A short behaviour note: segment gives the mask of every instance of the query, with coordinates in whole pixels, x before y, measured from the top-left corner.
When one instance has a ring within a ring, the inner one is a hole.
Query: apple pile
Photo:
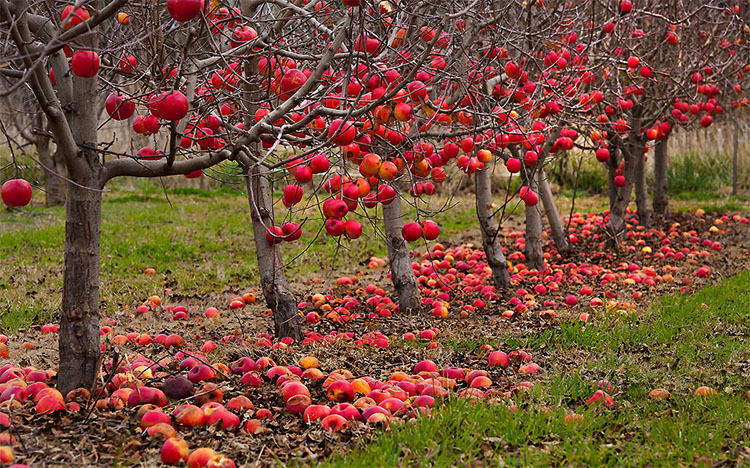
[[[712,253],[722,251],[718,237],[748,223],[748,218],[739,215],[717,217],[703,233],[693,229],[683,230],[679,223],[672,223],[667,230],[633,230],[624,249],[635,257],[630,262],[618,261],[602,248],[606,237],[602,234],[607,221],[605,214],[575,213],[571,219],[570,240],[573,244],[584,244],[593,248],[580,252],[578,262],[564,262],[554,249],[544,254],[549,267],[541,271],[525,268],[523,251],[525,244],[523,233],[506,230],[503,234],[513,245],[514,250],[503,249],[510,263],[511,282],[515,289],[502,315],[506,319],[517,318],[535,310],[544,319],[556,318],[558,308],[565,310],[585,305],[594,308],[581,313],[581,319],[586,322],[591,311],[604,307],[605,299],[609,310],[631,310],[634,302],[642,301],[646,291],[658,285],[675,283],[685,291],[693,282],[694,278],[708,279],[712,270],[710,264],[700,264],[710,260]],[[418,280],[423,304],[435,318],[448,318],[452,313],[463,319],[482,311],[498,297],[484,252],[470,244],[447,248],[438,243],[428,252],[414,251],[413,271]],[[360,285],[358,275],[336,279],[336,294],[314,294],[298,304],[300,311],[309,327],[324,321],[337,325],[366,320],[387,319],[399,313],[399,306],[384,289],[374,284]],[[623,288],[635,288],[630,298],[620,298]],[[370,269],[386,266],[371,259]]]
[[[34,419],[67,417],[76,420],[93,411],[93,418],[106,418],[115,413],[132,419],[131,430],[149,443],[161,444],[160,457],[163,463],[174,465],[186,462],[189,468],[231,468],[236,466],[233,460],[209,447],[190,447],[191,434],[207,426],[226,433],[260,434],[267,430],[263,422],[277,417],[275,411],[282,411],[299,418],[308,425],[318,424],[327,431],[341,431],[353,424],[391,424],[418,417],[429,417],[447,397],[454,395],[460,398],[483,399],[515,412],[514,393],[532,388],[533,383],[524,381],[503,391],[493,383],[492,375],[507,369],[521,376],[537,373],[540,368],[523,349],[510,352],[492,351],[487,359],[488,370],[449,366],[441,368],[430,360],[418,361],[410,370],[396,370],[383,379],[367,376],[357,377],[345,369],[324,372],[318,359],[311,355],[302,356],[294,365],[280,365],[266,355],[256,359],[244,356],[232,361],[211,360],[201,353],[189,351],[196,343],[186,343],[182,351],[155,361],[137,352],[118,362],[107,361],[104,366],[107,375],[93,395],[81,387],[64,396],[50,386],[56,374],[53,370],[40,370],[32,367],[20,368],[7,364],[0,368],[0,407],[12,412],[0,411],[0,428],[11,428],[15,421],[11,415],[32,411]],[[0,454],[4,464],[14,460],[14,438],[7,433],[0,433]],[[275,409],[255,406],[254,401],[273,402]]]

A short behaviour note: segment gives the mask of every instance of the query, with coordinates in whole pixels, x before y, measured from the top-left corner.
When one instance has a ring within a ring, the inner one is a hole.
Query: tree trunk
[[[274,225],[273,202],[268,177],[268,172],[259,165],[253,165],[247,178],[248,197],[252,220],[254,237],[262,290],[266,304],[272,310],[275,324],[275,336],[280,337],[290,337],[298,341],[301,337],[301,329],[296,299],[290,288],[284,272],[284,267],[279,247],[268,243],[265,236],[266,228]]]
[[[609,144],[610,153],[610,157],[607,162],[608,176],[608,186],[609,206],[611,212],[617,197],[617,188],[614,183],[616,172],[619,166],[618,155],[618,145],[615,139],[613,137]]]
[[[65,174],[64,164],[60,155],[56,150],[54,154],[50,154],[49,145],[49,141],[44,137],[36,147],[39,155],[40,161],[45,167],[44,171],[45,175],[45,188],[46,206],[59,206],[64,204],[65,200],[65,187],[63,178]]]
[[[65,164],[62,156],[61,151],[58,147],[53,155],[50,151],[50,138],[45,134],[49,127],[47,119],[44,113],[40,112],[33,115],[33,127],[29,132],[28,128],[20,133],[28,141],[33,143],[38,155],[43,170],[45,183],[45,202],[46,206],[59,206],[64,204],[65,198],[65,184],[64,180],[65,170]]]
[[[67,186],[63,296],[59,344],[60,366],[56,388],[64,395],[71,390],[80,387],[90,388],[95,381],[99,367],[100,356],[99,327],[99,262],[100,244],[101,194],[97,179],[92,176],[76,182],[89,188],[83,188],[69,182]]]
[[[635,165],[634,169],[635,173],[635,186],[638,221],[639,225],[648,228],[651,226],[651,210],[647,184],[646,182],[645,157],[643,150],[642,139],[639,137],[633,141],[637,143],[633,150],[633,154]]]
[[[665,217],[668,213],[668,180],[667,171],[668,163],[667,159],[668,155],[668,136],[656,144],[654,158],[654,195],[653,204],[654,212]]]
[[[399,308],[402,313],[410,313],[418,310],[420,303],[420,298],[417,279],[413,271],[409,247],[401,232],[404,225],[400,194],[397,190],[396,198],[389,205],[383,205],[383,212],[385,233],[393,284],[399,299]]]
[[[540,195],[551,230],[553,239],[557,250],[561,255],[567,255],[570,251],[570,243],[567,235],[559,212],[556,206],[555,200],[543,167],[538,167],[536,177]]]
[[[94,388],[101,358],[99,331],[99,276],[101,207],[103,183],[101,177],[103,167],[99,152],[91,149],[98,146],[98,77],[86,78],[72,76],[71,82],[73,92],[66,118],[76,146],[70,147],[58,140],[59,158],[65,162],[67,176],[75,183],[67,182],[65,261],[62,312],[59,340],[60,369],[57,382],[58,390],[64,395],[70,390],[79,387]],[[95,50],[98,46],[97,35],[92,35],[81,42]],[[61,96],[61,101],[66,104],[70,96]]]
[[[268,227],[274,226],[273,200],[269,180],[269,171],[248,157],[239,160],[243,166],[243,173],[247,179],[246,184],[251,215],[261,286],[266,304],[273,312],[276,337],[291,337],[298,342],[302,337],[297,300],[291,290],[285,274],[280,247],[276,244],[272,245],[267,242],[265,235]],[[256,55],[247,59],[244,64],[244,72],[247,79],[244,85],[245,93],[242,100],[245,115],[244,120],[245,128],[250,128],[254,122],[254,116],[258,107],[257,102],[262,101],[262,90],[253,84],[260,58]],[[255,12],[255,7],[248,0],[242,0],[240,4],[244,15],[251,17]],[[259,155],[260,142],[256,142],[251,145],[255,156]],[[247,156],[241,152],[240,156]]]
[[[640,107],[636,106],[632,111],[629,123],[630,133],[626,142],[620,140],[618,146],[623,156],[624,166],[623,175],[625,179],[625,185],[617,189],[615,199],[611,209],[606,229],[609,238],[608,245],[612,248],[617,249],[626,228],[625,214],[630,201],[636,176],[636,160],[639,156],[643,165],[642,141],[639,133],[641,126],[641,118]]]
[[[526,219],[525,224],[526,228],[525,239],[525,248],[526,266],[530,269],[542,270],[544,266],[543,250],[542,245],[542,221],[540,208],[538,203],[533,206],[526,206],[525,211]],[[522,171],[524,183],[536,193],[539,193],[536,177],[529,177],[527,168],[523,167]]]
[[[740,132],[739,123],[736,117],[734,119],[733,153],[732,178],[732,195],[735,196],[738,194],[738,168],[739,158],[738,154],[739,140],[739,134]]]
[[[491,182],[491,173],[488,166],[475,174],[476,192],[476,209],[482,237],[483,248],[487,258],[487,262],[492,271],[495,288],[499,291],[506,289],[510,286],[510,280],[507,262],[502,251],[502,247],[499,240],[498,229],[493,216]]]
[[[622,145],[621,150],[624,161],[624,168],[623,175],[625,178],[625,186],[616,189],[616,195],[610,211],[609,219],[606,230],[610,238],[608,244],[616,249],[625,230],[625,216],[628,205],[630,201],[634,184],[635,170],[634,172],[635,163],[633,155],[636,146],[629,141],[627,145]]]
[[[98,117],[94,107],[101,101],[98,95],[98,77],[82,78],[69,74],[67,61],[61,51],[49,56],[57,77],[57,87],[55,92],[45,70],[32,66],[26,47],[32,42],[26,15],[19,10],[19,15],[13,19],[15,33],[10,35],[21,53],[25,54],[24,65],[32,75],[26,82],[47,117],[68,176],[66,216],[62,306],[59,335],[59,370],[57,376],[57,389],[64,395],[72,389],[83,387],[93,390],[100,364],[99,320],[99,270],[102,173],[102,163],[96,150]],[[79,35],[78,46],[96,50],[98,46],[98,34]]]

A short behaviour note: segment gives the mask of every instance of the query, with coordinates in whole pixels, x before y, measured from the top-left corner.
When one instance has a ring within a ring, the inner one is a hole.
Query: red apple
[[[426,371],[427,372],[433,372],[437,373],[439,370],[437,366],[433,361],[429,360],[424,360],[417,363],[412,371],[416,374]]]
[[[328,158],[324,153],[318,153],[310,159],[310,167],[313,174],[325,173],[329,170],[330,162]]]
[[[248,410],[254,410],[255,406],[250,399],[243,395],[238,396],[234,397],[227,402],[226,408],[231,411],[242,412]]]
[[[509,158],[505,163],[507,170],[511,173],[517,173],[520,171],[521,167],[521,162],[519,159],[515,158]]]
[[[202,381],[210,380],[216,377],[216,372],[212,368],[207,365],[203,364],[199,364],[191,368],[189,372],[187,377],[191,382],[195,384]]]
[[[343,220],[334,218],[328,218],[325,223],[325,229],[328,234],[334,237],[338,237],[342,235],[346,232],[346,224]]]
[[[167,0],[167,8],[170,15],[178,22],[187,22],[199,15],[203,8],[204,4],[204,0]]]
[[[6,206],[12,207],[27,206],[32,197],[32,187],[25,179],[11,179],[2,184],[0,191],[0,196]]]
[[[387,205],[394,201],[397,195],[395,189],[389,185],[382,184],[378,186],[376,198],[377,201],[384,205]]]
[[[356,239],[360,237],[362,233],[362,225],[358,221],[354,220],[347,220],[345,223],[345,233],[348,238],[352,239]]]
[[[352,401],[354,397],[354,391],[350,382],[343,380],[339,380],[330,384],[326,392],[327,398],[331,401],[340,402],[338,403]]]
[[[422,237],[423,231],[422,227],[419,223],[415,222],[410,222],[405,224],[401,231],[403,237],[406,241],[411,242],[415,241]]]
[[[349,210],[348,206],[345,201],[333,198],[329,198],[324,201],[322,208],[323,213],[326,218],[332,218],[339,219],[343,218],[347,214]]]
[[[595,155],[596,155],[596,159],[600,162],[606,162],[608,161],[610,157],[610,153],[608,149],[604,148],[599,148],[598,150],[597,148]]]
[[[105,107],[111,118],[118,121],[127,119],[132,116],[135,110],[135,103],[127,99],[117,92],[111,92],[105,100]]]
[[[284,232],[280,227],[276,226],[271,226],[267,228],[265,233],[266,241],[270,244],[278,244],[284,240]]]
[[[321,420],[322,426],[327,430],[338,430],[345,426],[349,427],[349,422],[343,417],[339,415],[335,414],[330,414]]]
[[[140,429],[145,429],[154,425],[158,423],[162,423],[171,424],[171,418],[166,414],[159,410],[151,410],[153,411],[148,411],[141,417],[140,424]]]
[[[219,408],[211,412],[206,419],[206,424],[210,426],[220,423],[220,427],[224,430],[230,431],[239,428],[241,422],[239,417],[227,409]]]
[[[0,461],[3,465],[12,463],[14,460],[14,456],[12,448],[10,446],[0,445]]]
[[[193,405],[180,405],[174,410],[173,415],[175,417],[175,421],[180,425],[186,427],[199,427],[205,425],[206,419],[205,413],[199,408]]]
[[[331,408],[327,406],[323,405],[311,405],[304,410],[303,420],[308,423],[316,420],[326,418],[331,412]]]
[[[292,68],[285,71],[279,85],[282,92],[282,98],[287,98],[292,96],[298,89],[304,85],[307,80],[307,76],[300,70]]]
[[[63,10],[61,15],[61,19],[64,25],[64,30],[67,30],[83,22],[88,20],[90,17],[89,13],[85,7],[80,7],[74,10],[75,6],[73,5],[67,5]]]
[[[535,206],[538,202],[538,197],[534,191],[530,188],[526,186],[522,186],[520,190],[520,196],[521,198],[527,206]]]
[[[119,62],[119,66],[121,70],[125,73],[132,73],[137,65],[137,59],[133,54],[128,54],[120,58]]]
[[[354,126],[351,122],[345,122],[340,119],[336,119],[331,122],[328,131],[328,139],[333,139],[333,143],[342,146],[346,146],[353,142],[356,135],[356,130]]]
[[[301,201],[303,194],[303,189],[299,185],[293,184],[289,184],[284,188],[282,200],[285,205],[289,207]]]
[[[284,240],[290,242],[294,241],[300,238],[302,234],[302,230],[300,225],[294,222],[284,223],[281,228],[284,235]]]
[[[422,224],[422,232],[425,239],[429,241],[435,240],[439,235],[439,226],[434,222],[429,220],[425,220]]]
[[[491,353],[488,358],[489,365],[494,366],[498,365],[502,367],[507,367],[510,365],[510,361],[506,353],[502,351],[495,351]]]
[[[295,179],[299,184],[303,184],[312,181],[313,171],[308,165],[302,165],[295,167],[293,175],[294,175]]]
[[[361,416],[360,411],[356,407],[349,403],[339,403],[331,409],[330,413],[342,416],[345,420],[359,420]]]
[[[209,448],[202,447],[194,450],[189,456],[187,460],[187,464],[188,468],[203,468],[207,467],[212,458],[217,454],[213,449]]]
[[[71,69],[75,75],[84,78],[91,78],[97,74],[100,64],[100,60],[98,55],[96,52],[92,51],[79,50],[74,53],[71,62]]]
[[[186,116],[189,108],[188,100],[182,92],[174,90],[160,97],[157,106],[159,116],[165,120],[174,121],[178,121]]]
[[[162,463],[173,465],[178,465],[182,461],[188,461],[189,449],[187,442],[183,439],[171,438],[165,441],[161,449],[161,457]]]

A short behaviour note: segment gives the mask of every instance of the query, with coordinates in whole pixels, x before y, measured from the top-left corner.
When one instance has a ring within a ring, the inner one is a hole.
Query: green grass
[[[116,190],[105,195],[102,210],[100,294],[103,313],[113,312],[124,304],[134,306],[152,294],[161,294],[166,286],[178,294],[193,296],[218,296],[238,293],[259,285],[250,213],[246,195],[229,187],[210,191],[193,188],[164,189],[153,180],[138,191]],[[0,212],[0,307],[0,327],[6,332],[31,323],[55,320],[61,303],[64,235],[64,208],[35,205],[21,210]],[[284,261],[288,262],[287,273],[294,287],[299,287],[299,280],[315,276],[326,279],[338,270],[350,275],[367,268],[363,264],[371,256],[386,256],[386,245],[381,240],[367,241],[376,237],[374,228],[366,218],[358,217],[365,227],[362,239],[351,241],[342,239],[340,244],[324,232],[317,236],[323,224],[308,207],[308,213],[302,212],[295,215],[296,220],[309,215],[300,240],[283,244]],[[439,214],[433,217],[440,224],[446,236],[472,227],[476,222],[474,205],[462,202],[449,214]],[[438,210],[446,200],[438,196],[426,205],[420,202],[420,206]],[[412,219],[416,216],[413,207],[404,204],[405,218]],[[143,270],[149,267],[155,268],[157,275],[144,275]],[[288,211],[279,209],[276,220],[282,220]]]
[[[724,186],[731,185],[732,179],[732,161],[731,154],[716,153],[690,153],[675,155],[668,168],[668,187],[676,193],[705,190],[714,190]]]
[[[577,178],[577,190],[579,195],[584,194],[606,194],[608,187],[608,175],[606,166],[590,157],[591,155],[584,155],[582,162],[580,154],[568,152],[557,154],[547,167],[546,170],[551,180],[564,190],[572,194],[574,187],[576,187],[576,176]]]
[[[576,466],[672,466],[725,464],[739,467],[750,464],[746,450],[750,413],[746,364],[750,358],[750,347],[746,305],[750,300],[750,271],[688,296],[667,296],[651,309],[636,314],[599,316],[591,326],[565,322],[559,328],[506,343],[508,349],[523,345],[533,356],[544,352],[544,376],[529,394],[513,396],[518,409],[511,412],[501,404],[473,404],[458,400],[449,401],[437,410],[433,418],[422,418],[415,424],[395,425],[368,445],[346,455],[335,455],[322,466],[469,466],[473,460],[483,466],[571,465]],[[617,408],[589,407],[583,402],[596,391],[598,379],[609,379],[621,392],[614,396]],[[657,386],[669,390],[674,398],[666,401],[652,400],[646,395]],[[694,389],[704,384],[720,392],[718,396],[705,398],[693,396]],[[567,424],[563,418],[572,411],[584,416],[580,424]],[[477,348],[474,342],[454,344],[450,347],[469,351]]]
[[[710,213],[740,212],[747,211],[750,198],[747,194],[741,193],[735,196],[717,194],[717,190],[697,190],[693,191],[676,193],[669,203],[677,207],[678,211],[693,213],[697,208],[701,208]]]
[[[681,154],[676,154],[670,158],[668,169],[668,178],[669,196],[674,200],[712,203],[722,199],[719,203],[736,202],[748,202],[747,196],[731,197],[719,195],[721,191],[727,193],[732,183],[732,157],[730,153],[711,152],[688,152]],[[550,178],[569,199],[572,195],[577,173],[579,195],[584,194],[592,195],[606,194],[608,189],[607,170],[604,165],[586,155],[578,168],[580,154],[572,153],[560,153],[551,160],[546,169]],[[743,170],[739,172],[739,185],[746,188],[749,182]],[[648,185],[653,186],[653,168],[650,162],[647,167]]]

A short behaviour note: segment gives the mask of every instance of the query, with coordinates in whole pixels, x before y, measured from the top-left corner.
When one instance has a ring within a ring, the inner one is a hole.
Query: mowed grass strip
[[[542,357],[543,373],[530,393],[515,395],[516,412],[501,405],[453,400],[442,405],[432,416],[404,425],[393,425],[377,439],[349,454],[331,457],[322,466],[533,466],[559,465],[582,466],[675,466],[750,465],[750,404],[748,392],[750,367],[750,271],[688,296],[667,296],[651,308],[634,314],[598,316],[591,326],[565,322],[560,329],[506,343],[507,349],[523,346],[534,356]],[[614,384],[615,409],[586,405],[585,401],[596,391],[601,378]],[[664,388],[672,394],[671,400],[655,400],[647,396],[655,388]],[[694,395],[695,388],[705,385],[719,392],[716,396],[702,397]],[[583,417],[578,423],[567,423],[564,416],[575,413]],[[474,343],[456,344],[459,349],[475,348]]]

